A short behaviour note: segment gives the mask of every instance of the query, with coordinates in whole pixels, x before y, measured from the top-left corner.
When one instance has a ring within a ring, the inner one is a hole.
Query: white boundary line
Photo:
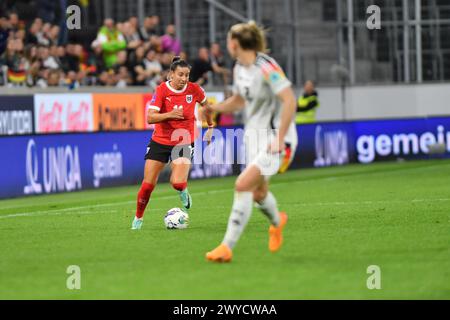
[[[101,208],[106,207],[129,204],[135,203],[135,201],[127,201],[123,202],[118,202],[95,205],[90,205],[68,208],[57,210],[47,210],[43,211],[29,212],[5,215],[0,216],[0,219],[5,219],[10,218],[50,215],[73,214],[75,213],[80,214],[92,214],[112,212],[117,212],[117,210],[88,212],[71,212],[87,209]],[[373,205],[378,204],[401,203],[435,202],[443,202],[450,201],[450,198],[437,198],[435,199],[431,198],[429,199],[420,199],[398,200],[375,200],[359,201],[337,202],[326,202],[304,203],[287,203],[287,205],[304,207],[327,206],[335,206],[358,205]],[[159,200],[170,199],[178,197],[177,194],[173,196],[158,197]],[[216,192],[206,192],[196,193],[192,195],[201,195],[222,192],[218,191]],[[223,193],[230,190],[222,190]]]
[[[99,208],[108,207],[118,205],[123,205],[136,203],[136,200],[130,201],[115,202],[92,205],[73,207],[63,209],[47,210],[28,212],[12,214],[0,215],[0,220],[10,218],[49,215],[58,215],[65,212],[69,212],[79,210]],[[434,199],[421,199],[399,200],[374,200],[351,202],[327,202],[290,204],[290,205],[301,206],[316,206],[339,205],[348,205],[352,204],[367,205],[389,203],[403,203],[426,202],[435,202],[450,201],[449,198]],[[203,192],[192,193],[192,195],[205,195],[226,192],[230,192],[234,190],[234,188],[226,188],[228,189],[215,190]],[[305,183],[312,181],[307,179],[308,180],[288,181],[271,184],[271,188],[286,184]],[[401,169],[404,170],[414,170],[428,168],[438,166],[435,164],[427,166]],[[322,180],[326,180],[338,178],[342,177],[338,175],[336,176],[320,177],[313,181]],[[157,199],[162,200],[170,199],[178,197],[178,195],[172,195],[166,196],[157,197]],[[361,174],[369,174],[372,172],[361,172]]]
[[[94,205],[89,205],[73,207],[61,209],[47,210],[28,212],[14,214],[0,215],[0,219],[19,217],[50,215],[57,215],[66,212],[76,211],[79,210],[101,208],[114,206],[121,205],[134,204],[137,202],[134,200],[132,201],[113,202]],[[222,189],[224,190],[219,190],[204,192],[193,193],[192,195],[201,195],[212,194],[222,192],[227,192],[234,189]],[[158,200],[165,200],[179,197],[177,195],[167,196],[157,197]]]

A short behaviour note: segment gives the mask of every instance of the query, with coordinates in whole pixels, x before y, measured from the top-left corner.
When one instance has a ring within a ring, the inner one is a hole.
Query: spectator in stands
[[[61,13],[55,12],[54,0],[33,0],[39,4],[42,15],[38,18],[22,21],[16,13],[12,13],[7,16],[0,16],[0,64],[8,68],[7,77],[11,85],[22,85],[46,87],[55,85],[66,86],[70,88],[77,88],[84,85],[105,85],[112,86],[147,85],[154,87],[166,79],[171,62],[174,55],[182,55],[183,59],[187,60],[186,53],[181,51],[181,43],[176,37],[176,29],[173,24],[166,26],[166,33],[162,36],[159,16],[154,15],[144,18],[142,29],[138,26],[139,20],[134,16],[116,25],[112,19],[105,20],[90,48],[85,48],[72,37],[69,43],[58,41],[61,37],[62,29],[55,24]],[[201,68],[204,63],[210,64],[207,68],[217,72],[216,66],[222,69],[223,55],[219,47],[211,46],[211,57],[204,58],[209,55],[208,49],[204,48],[199,56],[203,57],[203,62],[199,64]],[[201,78],[205,75],[200,68]]]
[[[159,60],[161,64],[162,68],[161,77],[162,82],[167,80],[170,69],[170,68],[174,55],[169,53],[163,53],[162,55],[161,53]]]
[[[221,68],[225,69],[226,65],[225,61],[225,57],[223,53],[219,44],[217,43],[213,43],[210,48],[210,58],[211,64],[214,69],[214,65],[215,65]],[[214,84],[217,84],[226,85],[229,83],[228,79],[230,74],[227,70],[227,72],[214,72],[213,77]],[[221,81],[217,81],[220,77]]]
[[[58,45],[59,43],[58,44],[60,29],[60,27],[56,25],[52,25],[54,26],[51,26],[49,31],[48,34],[48,38],[51,46],[52,45]]]
[[[49,70],[48,75],[47,81],[47,85],[50,87],[56,87],[61,85],[60,81],[61,79],[61,74],[60,70],[54,69],[53,70]]]
[[[313,81],[309,80],[304,83],[304,91],[303,95],[299,97],[297,105],[297,110],[296,123],[312,123],[316,121],[316,110],[319,106],[318,94],[315,88]]]
[[[41,30],[43,26],[43,24],[44,24],[42,19],[38,17],[34,19],[33,23],[36,24],[38,30]]]
[[[46,46],[40,46],[38,50],[38,54],[40,61],[41,59],[42,66],[43,68],[50,69],[59,69],[60,67],[57,62],[55,58],[55,57],[50,54],[50,49]]]
[[[50,46],[49,32],[50,34],[51,24],[49,23],[44,23],[37,34],[38,44],[46,46]]]
[[[33,22],[28,30],[28,32],[25,39],[26,44],[38,44],[38,34],[40,30],[40,29],[39,25],[35,22]]]
[[[102,50],[100,46],[94,46],[92,47],[93,51],[92,58],[92,62],[95,66],[95,75],[97,76],[101,74],[102,72],[106,70],[106,67],[103,60],[103,55]]]
[[[111,69],[107,71],[104,71],[100,74],[98,84],[104,86],[115,86],[117,82],[116,79],[114,71]]]
[[[203,85],[207,84],[208,78],[208,72],[215,72],[219,74],[224,74],[224,75],[228,74],[228,70],[217,65],[217,63],[212,63],[210,60],[208,48],[202,46],[198,51],[198,57],[193,62],[191,71],[190,76],[190,81],[198,83],[199,85]]]
[[[127,61],[127,66],[133,80],[134,80],[133,84],[136,85],[145,85],[145,81],[138,81],[137,79],[137,75],[136,68],[137,66],[142,64],[145,57],[145,49],[144,45],[141,45],[133,52],[128,56]]]
[[[117,81],[116,86],[122,88],[126,87],[133,84],[133,81],[129,72],[126,66],[120,66],[117,73],[116,80]]]
[[[127,55],[126,51],[125,51],[121,50],[123,51],[118,52],[117,56],[117,60],[115,64],[112,67],[112,68],[115,72],[119,72],[118,71],[121,66],[126,66],[127,60]]]
[[[163,52],[174,53],[172,54],[179,55],[181,51],[181,45],[180,41],[176,38],[176,30],[175,25],[171,24],[169,24],[166,28],[166,32],[161,38],[162,48]]]
[[[144,82],[144,83],[152,88],[152,90],[156,88],[159,83],[161,73],[162,69],[161,63],[158,61],[156,52],[153,50],[149,50],[141,64],[136,66],[135,69],[137,75],[136,80],[140,83]]]
[[[225,67],[225,57],[223,53],[219,44],[217,43],[212,43],[210,49],[210,55],[211,63],[216,64],[221,67]]]
[[[41,69],[38,74],[39,79],[36,82],[36,86],[41,88],[54,87],[63,87],[64,85],[64,81],[62,73],[62,71],[58,69],[53,69],[41,68]]]
[[[12,86],[19,86],[24,85],[26,80],[27,62],[24,56],[24,46],[22,40],[13,38],[8,40],[6,50],[0,58],[0,65],[4,65],[8,68],[7,73],[7,77],[8,83]]]
[[[69,58],[66,54],[66,50],[64,46],[58,46],[57,48],[56,46],[56,51],[54,56],[60,68],[66,73],[70,71],[71,69],[70,63],[69,62]]]
[[[25,66],[24,68],[26,71],[26,85],[30,87],[35,85],[36,82],[38,78],[39,70],[41,69],[41,65],[37,54],[37,47],[34,45],[27,45],[24,49]]]
[[[27,69],[27,86],[35,86],[37,82],[39,79],[39,73],[41,69],[41,64],[39,60],[35,60],[30,62],[29,65]]]
[[[0,16],[0,55],[2,55],[5,51],[7,47],[7,45],[9,34],[9,23],[6,17]]]
[[[145,18],[143,24],[142,28],[140,29],[140,33],[144,41],[149,41],[152,36],[156,36],[158,37],[160,36],[159,31],[159,16],[154,15]]]
[[[180,55],[181,60],[188,61],[188,56],[186,52],[185,51],[181,51],[179,57]]]
[[[130,54],[132,50],[133,51],[138,47],[142,45],[142,40],[141,40],[139,35],[132,23],[128,22],[124,22],[122,26],[122,32],[127,44],[127,53]]]
[[[152,36],[151,37],[149,43],[150,44],[150,48],[154,49],[157,53],[163,53],[161,37],[159,37],[154,35]]]
[[[66,77],[64,81],[65,86],[72,90],[80,87],[80,83],[79,78],[77,73],[73,71],[70,71],[66,73]]]
[[[129,22],[131,27],[132,33],[133,38],[143,41],[144,39],[141,33],[139,26],[139,21],[137,17],[135,16],[133,16],[129,18],[128,21]]]
[[[94,46],[100,46],[102,50],[104,63],[106,68],[110,68],[117,63],[118,53],[126,48],[126,43],[125,39],[120,31],[118,31],[114,24],[114,20],[110,19],[105,19],[104,24],[100,29],[97,36]]]
[[[163,30],[161,27],[160,21],[160,17],[157,15],[153,15],[150,17],[152,20],[152,25],[153,25],[152,29],[154,34],[155,35],[159,37],[163,35]]]
[[[12,11],[9,15],[9,25],[10,31],[12,31],[14,33],[20,30],[19,21],[19,17],[17,13],[13,12]]]
[[[67,44],[65,48],[66,53],[65,60],[67,61],[68,67],[69,70],[73,70],[76,72],[78,72],[80,68],[80,59],[82,55],[83,49],[84,48],[80,45],[71,43],[73,44]]]
[[[29,45],[27,45],[25,49],[25,58],[31,63],[32,63],[37,60],[38,60],[38,53],[37,46],[33,44]]]

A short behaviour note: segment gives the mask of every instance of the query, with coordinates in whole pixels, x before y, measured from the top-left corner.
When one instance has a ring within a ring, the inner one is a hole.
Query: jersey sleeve
[[[278,94],[286,88],[291,86],[291,82],[287,78],[281,67],[272,59],[266,60],[260,63],[262,73],[265,81],[269,86],[273,92],[273,93]]]
[[[235,64],[235,67],[233,69],[233,77],[232,94],[235,95],[239,95],[239,91],[237,81],[237,67]]]
[[[197,85],[197,102],[201,103],[199,104],[204,104],[206,102],[207,98],[204,90],[201,86]]]
[[[153,94],[152,98],[147,104],[147,109],[151,109],[153,110],[160,111],[163,105],[164,97],[164,91],[162,87],[160,86],[159,85],[156,89],[155,93]]]

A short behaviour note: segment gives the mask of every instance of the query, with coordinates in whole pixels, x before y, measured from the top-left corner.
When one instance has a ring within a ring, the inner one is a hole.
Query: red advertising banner
[[[93,94],[94,110],[94,131],[110,131],[133,130],[144,130],[144,107],[142,94],[138,93],[128,94]]]
[[[147,94],[143,94],[143,106],[144,104],[143,113],[144,125],[145,129],[150,130],[154,129],[154,124],[148,124],[147,121],[148,103],[149,104],[153,96],[154,95],[149,93]]]

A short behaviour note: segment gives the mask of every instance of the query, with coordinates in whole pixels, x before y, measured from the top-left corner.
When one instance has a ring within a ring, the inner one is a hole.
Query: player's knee
[[[143,182],[154,185],[156,185],[157,181],[157,179],[153,177],[149,176],[150,177],[144,176]]]
[[[248,188],[248,187],[245,182],[240,179],[238,179],[235,184],[235,191],[240,192],[244,192],[249,191]]]
[[[253,199],[254,201],[259,203],[263,201],[266,198],[267,194],[267,190],[265,189],[258,189],[253,192]]]
[[[156,185],[158,178],[159,174],[156,174],[150,170],[145,170],[144,175],[143,182],[145,182],[151,184]]]
[[[170,183],[173,187],[175,185],[173,184],[177,184],[185,182],[187,181],[185,181],[180,177],[177,178],[175,175],[171,175],[170,179]]]
[[[180,191],[182,191],[186,189],[187,187],[187,182],[179,182],[171,181],[172,186],[175,190]]]

